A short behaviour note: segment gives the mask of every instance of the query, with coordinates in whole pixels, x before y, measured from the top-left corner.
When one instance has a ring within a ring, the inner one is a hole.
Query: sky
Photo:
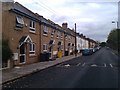
[[[79,0],[13,0],[16,1],[28,8],[30,10],[41,15],[47,19],[49,19],[53,21],[57,24],[62,25],[62,23],[68,23],[68,28],[73,29],[75,26],[75,22],[77,26],[76,27],[77,32],[84,34],[87,37],[97,41],[106,41],[109,33],[112,29],[116,28],[116,23],[112,23],[112,21],[113,21],[117,22],[118,18],[118,0],[83,0],[85,1]]]

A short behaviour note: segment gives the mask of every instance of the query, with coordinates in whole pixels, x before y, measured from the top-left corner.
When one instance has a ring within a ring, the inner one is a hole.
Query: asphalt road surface
[[[106,48],[103,48],[93,54],[88,56],[82,56],[60,64],[49,68],[38,72],[28,76],[3,85],[3,88],[119,88],[120,84],[119,71],[120,73],[118,62],[119,61],[118,56],[114,54],[111,50]]]

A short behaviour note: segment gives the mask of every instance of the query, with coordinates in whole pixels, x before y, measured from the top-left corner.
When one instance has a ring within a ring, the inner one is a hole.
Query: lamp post
[[[75,56],[77,56],[77,51],[76,40],[76,22],[75,24]]]
[[[116,21],[112,21],[112,23],[116,23],[117,27],[117,29],[119,29],[119,25],[118,21],[114,22]]]
[[[116,21],[112,21],[112,23],[116,23],[117,25],[117,30],[118,42],[118,55],[120,55],[120,50],[119,43],[120,45],[119,40],[120,37],[119,32],[120,34],[119,26],[119,22],[118,21],[114,22]]]

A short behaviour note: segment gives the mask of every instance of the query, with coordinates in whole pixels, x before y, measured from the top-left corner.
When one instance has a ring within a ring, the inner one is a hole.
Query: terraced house
[[[57,24],[56,24],[50,20],[48,20],[44,18],[42,18],[41,21],[41,54],[43,54],[48,53],[49,55],[49,59],[54,59],[52,58],[60,57],[64,56],[64,46],[63,48],[64,42],[64,32],[62,28],[62,27]],[[42,59],[44,59],[43,57]]]
[[[8,42],[9,46],[13,53],[13,56],[11,60],[10,61],[10,65],[11,67],[15,66],[22,65],[30,64],[42,61],[44,61],[57,58],[62,58],[60,57],[71,55],[75,53],[75,31],[69,28],[67,23],[63,23],[61,26],[53,22],[52,20],[44,18],[44,17],[36,13],[33,13],[33,12],[17,2],[3,2],[2,7],[3,11],[2,9],[2,39],[4,40],[8,40]],[[80,48],[84,48],[88,47],[88,39],[84,38],[86,37],[82,35],[79,35],[79,39],[78,42],[81,42],[80,47]],[[90,44],[91,45],[92,44],[93,45],[92,41]]]
[[[2,33],[3,37],[2,38],[9,41],[9,45],[13,53],[13,60],[11,60],[12,66],[27,64],[38,62],[39,58],[40,50],[40,34],[39,29],[40,27],[39,22],[39,18],[31,11],[26,8],[20,4],[16,2],[4,2],[2,6],[3,6],[2,15],[3,16],[2,21],[3,24],[2,29]]]
[[[65,50],[64,44],[66,47],[66,49],[69,49],[69,52],[72,52],[74,48],[73,49],[74,44],[74,40],[71,30],[67,28],[64,29],[64,28],[57,24],[56,24],[50,20],[45,19],[44,17],[32,12],[33,11],[31,11],[17,2],[4,2],[3,4],[3,8],[2,12],[3,18],[2,20],[3,24],[2,30],[3,36],[2,38],[9,41],[9,45],[13,53],[13,60],[11,60],[12,66],[20,65],[29,64],[41,61],[44,58],[41,58],[43,52],[44,53],[49,53],[49,59],[51,59],[54,57],[59,57],[57,58],[64,56]],[[65,40],[65,36],[66,34],[66,38]],[[68,42],[66,44],[64,42]],[[7,28],[6,26],[7,24]]]
[[[75,33],[73,29],[72,31],[69,27],[68,29],[68,24],[67,23],[63,23],[62,26],[64,30],[64,47],[65,51],[64,49],[65,53],[65,56],[74,54],[75,48]]]

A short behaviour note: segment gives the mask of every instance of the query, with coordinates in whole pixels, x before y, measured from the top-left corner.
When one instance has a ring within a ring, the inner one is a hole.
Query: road
[[[101,49],[92,55],[88,56],[82,56],[60,64],[49,68],[38,72],[36,73],[20,79],[7,84],[3,85],[3,88],[119,88],[120,81],[119,74],[118,62],[118,58],[111,50],[106,48],[103,48]]]

